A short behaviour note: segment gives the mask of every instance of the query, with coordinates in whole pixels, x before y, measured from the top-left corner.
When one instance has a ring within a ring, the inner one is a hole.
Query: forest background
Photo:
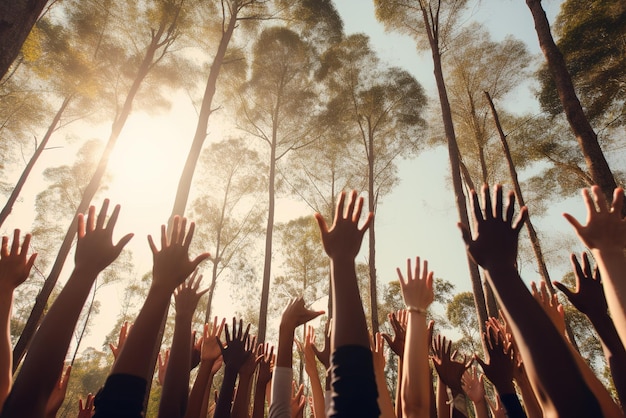
[[[416,254],[427,259],[439,280],[440,302],[433,313],[442,331],[461,339],[466,350],[480,350],[479,328],[473,304],[465,250],[460,236],[430,51],[417,48],[413,37],[389,31],[376,18],[376,4],[363,0],[281,2],[277,1],[222,2],[242,7],[217,82],[204,145],[184,213],[199,225],[194,251],[206,250],[215,255],[218,230],[221,242],[217,258],[201,267],[206,287],[216,278],[210,315],[239,316],[257,324],[264,276],[269,276],[267,341],[276,340],[276,321],[286,300],[301,293],[318,308],[327,308],[327,266],[311,214],[318,210],[330,219],[336,193],[343,188],[357,188],[376,206],[375,258],[365,244],[362,253],[363,299],[370,314],[368,279],[375,271],[380,329],[386,330],[385,314],[402,306],[394,269]],[[204,89],[222,34],[220,2],[170,1],[119,2],[66,0],[53,2],[36,26],[2,85],[0,140],[3,191],[7,197],[61,108],[63,112],[1,231],[6,236],[15,228],[33,232],[33,249],[39,253],[33,277],[17,291],[12,331],[16,343],[103,151],[105,142],[120,130],[93,203],[97,206],[105,196],[122,205],[117,234],[136,233],[123,255],[95,286],[92,302],[86,308],[68,356],[84,365],[67,403],[96,386],[111,356],[106,343],[113,341],[122,321],[134,318],[148,285],[151,258],[145,235],[155,235],[171,215],[180,176],[195,135]],[[464,6],[450,28],[442,56],[463,163],[468,168],[464,185],[499,182],[513,188],[483,90],[491,92],[502,121],[552,280],[562,280],[569,270],[568,252],[583,250],[561,215],[564,211],[583,219],[585,210],[576,190],[586,185],[582,159],[570,130],[552,97],[530,12],[522,1],[453,1]],[[591,116],[618,184],[625,164],[623,98],[619,97]],[[368,167],[362,127],[382,112],[378,105],[389,110],[375,135],[384,145],[377,149],[375,199],[368,198]],[[139,85],[127,121],[120,118],[147,49],[156,38],[156,54]],[[541,279],[533,254],[525,238],[518,268],[526,281]],[[600,374],[604,370],[600,348],[580,326],[581,341]],[[276,217],[268,223],[270,161],[275,161]],[[576,1],[543,1],[550,23],[555,21],[564,4]],[[69,258],[52,293],[51,301],[73,267]],[[266,259],[268,230],[273,231],[271,270]],[[280,116],[267,100],[284,94]],[[273,76],[282,72],[290,80],[278,91]],[[279,144],[273,159],[268,147],[275,133]],[[350,97],[358,96],[360,109],[352,115]],[[204,320],[207,302],[200,302],[198,324]],[[164,347],[172,332],[166,329]]]

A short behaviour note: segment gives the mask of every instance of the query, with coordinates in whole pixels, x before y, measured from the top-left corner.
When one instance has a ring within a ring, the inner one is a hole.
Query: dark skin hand
[[[393,329],[394,333],[393,337],[388,334],[384,333],[382,335],[393,352],[397,355],[402,358],[404,353],[404,347],[406,335],[407,316],[405,310],[400,310],[396,313],[392,313],[388,314],[388,318]]]
[[[445,385],[449,387],[452,391],[454,396],[463,393],[462,386],[462,377],[465,371],[471,364],[471,359],[469,363],[464,355],[461,362],[455,360],[457,352],[451,350],[452,342],[447,340],[444,336],[438,335],[434,340],[432,346],[434,354],[433,361],[438,374]]]
[[[232,339],[230,334],[228,324],[226,324],[224,329],[225,333],[226,346],[218,339],[224,362],[227,368],[231,368],[239,372],[240,369],[252,354],[252,349],[251,340],[249,336],[250,323],[246,328],[244,333],[243,330],[243,321],[239,320],[239,328],[234,317],[232,328],[233,334]]]
[[[559,282],[554,282],[555,287],[565,294],[569,301],[581,312],[591,318],[606,315],[608,309],[601,277],[598,268],[592,269],[587,253],[582,254],[583,265],[581,266],[575,254],[571,254],[570,258],[576,277],[576,287],[575,291],[569,290],[566,286]]]
[[[500,394],[514,393],[513,381],[513,377],[515,362],[515,357],[513,353],[511,344],[505,344],[504,337],[498,329],[487,323],[487,327],[486,332],[482,335],[487,352],[486,360],[484,361],[476,355],[475,358],[480,365],[486,375],[496,388]]]

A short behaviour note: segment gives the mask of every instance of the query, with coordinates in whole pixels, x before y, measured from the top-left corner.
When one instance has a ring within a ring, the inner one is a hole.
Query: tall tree
[[[201,165],[207,169],[200,182],[205,189],[211,192],[197,196],[191,208],[198,227],[195,242],[199,248],[208,249],[212,256],[210,260],[212,264],[205,314],[205,322],[210,322],[212,315],[212,302],[218,279],[227,269],[231,269],[235,277],[241,276],[245,270],[249,269],[249,248],[261,231],[262,217],[261,205],[257,202],[262,201],[262,191],[265,186],[265,179],[258,174],[264,169],[260,161],[258,153],[247,148],[244,140],[240,138],[233,138],[209,145],[201,158]]]
[[[49,0],[15,0],[15,1],[0,2],[0,80],[5,76],[11,65],[18,55],[22,46],[33,26],[44,9]]]
[[[577,95],[563,56],[553,38],[548,20],[541,4],[541,0],[525,0],[532,14],[541,49],[545,57],[552,76],[565,114],[578,143],[593,182],[601,188],[608,200],[612,199],[613,191],[617,186],[614,178],[598,140],[597,135],[585,114]],[[622,213],[626,215],[626,205]]]
[[[399,158],[414,156],[418,149],[422,129],[425,123],[421,116],[426,100],[422,87],[408,72],[395,68],[387,68],[380,63],[369,45],[369,39],[363,35],[351,35],[324,53],[320,75],[329,79],[331,97],[329,109],[341,123],[345,124],[361,150],[359,155],[362,177],[367,179],[368,210],[375,213],[380,198],[391,191],[393,187],[398,181],[396,163]],[[379,329],[378,312],[375,229],[372,224],[369,230],[369,256],[370,302],[372,329],[375,333]]]
[[[133,75],[129,77],[130,83],[126,95],[116,113],[108,141],[94,173],[84,191],[80,202],[76,208],[76,214],[83,213],[87,210],[93,197],[98,189],[102,178],[105,174],[109,157],[126,122],[131,112],[133,103],[143,82],[149,74],[166,55],[168,51],[178,36],[182,2],[173,0],[155,0],[143,6],[135,5],[141,13],[133,17],[141,22],[149,33],[146,40],[147,44],[132,53],[128,58],[126,70]],[[66,234],[52,269],[36,301],[23,333],[14,350],[14,370],[18,366],[36,329],[49,296],[57,281],[70,250],[76,233],[76,223],[72,222]]]
[[[455,198],[460,222],[465,225],[470,225],[460,170],[459,150],[442,65],[442,54],[451,38],[451,34],[457,29],[458,17],[467,5],[468,0],[375,0],[376,16],[390,30],[394,30],[409,34],[415,39],[419,49],[430,49],[434,66],[434,74],[438,92],[451,169],[451,174]],[[484,329],[484,324],[488,317],[484,293],[478,268],[468,255],[467,259],[478,318],[481,329]]]
[[[264,257],[263,282],[262,286],[258,338],[261,342],[265,340],[271,270],[276,191],[276,171],[278,162],[290,152],[310,144],[315,118],[315,101],[316,97],[312,80],[312,52],[308,44],[302,40],[298,34],[283,27],[274,27],[263,30],[253,48],[250,78],[241,91],[242,115],[241,127],[253,136],[260,139],[269,148],[268,165],[268,207]]]

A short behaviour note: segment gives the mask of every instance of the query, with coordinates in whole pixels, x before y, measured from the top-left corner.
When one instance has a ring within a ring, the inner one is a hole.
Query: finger
[[[570,261],[574,270],[577,280],[577,284],[582,280],[585,275],[577,258],[575,254],[573,253],[571,254],[570,255]]]
[[[587,188],[585,188],[581,190],[582,197],[588,212],[588,217],[592,214],[597,212],[597,209],[591,197],[590,192]]]
[[[617,213],[621,215],[624,202],[624,189],[620,187],[619,187],[614,190],[611,210],[613,213]]]
[[[18,254],[19,246],[20,230],[19,229],[15,229],[14,231],[13,240],[11,248],[11,253],[12,255],[16,255]]]
[[[585,277],[592,278],[591,265],[590,261],[586,252],[582,252],[583,266],[583,271],[585,275]]]
[[[583,225],[578,222],[578,220],[571,215],[567,213],[563,213],[562,215],[572,226],[577,232],[581,231],[584,228]]]
[[[591,191],[593,195],[594,200],[597,206],[599,212],[608,212],[609,210],[608,203],[604,194],[600,188],[599,186],[595,185],[591,187]]]
[[[352,213],[352,221],[357,224],[360,219],[364,202],[364,201],[363,197],[359,197],[356,202],[356,206]]]
[[[569,301],[570,300],[571,301],[573,296],[575,296],[573,294],[566,286],[559,282],[553,282],[553,285],[558,289],[564,294],[565,294]]]
[[[0,254],[2,257],[6,257],[9,255],[8,242],[8,236],[2,236],[2,242],[1,247]]]
[[[344,208],[345,198],[346,194],[345,191],[342,191],[339,196],[339,198],[337,204],[335,216],[335,225],[337,221],[337,220],[342,218],[344,213]]]
[[[161,225],[161,249],[164,249],[168,247],[168,238],[167,234],[166,227],[165,225]],[[175,218],[173,223],[177,223],[177,218]]]
[[[189,228],[183,242],[183,246],[188,249],[190,245],[195,231],[195,222],[191,222],[189,226]],[[187,222],[185,218],[183,218],[183,222]],[[184,229],[183,232],[184,234]]]
[[[528,210],[526,206],[520,207],[520,211],[517,219],[514,226],[513,227],[514,230],[518,233],[524,225],[528,217]]]
[[[112,232],[115,226],[118,219],[121,208],[119,204],[115,206],[113,211],[110,217],[106,227],[107,230]]]
[[[460,229],[464,243],[469,246],[472,242],[471,232],[470,231],[468,227],[460,222],[456,224],[459,229]]]
[[[115,247],[118,252],[119,253],[128,243],[133,237],[134,235],[133,233],[129,233],[122,238],[120,240],[115,246]]]
[[[356,190],[352,190],[349,195],[348,205],[343,217],[345,219],[352,219],[352,215],[354,211],[355,205],[358,199],[357,200],[357,195]]]
[[[84,237],[86,232],[86,228],[84,214],[83,215],[82,213],[77,215],[77,236],[79,240],[83,238]]]
[[[20,250],[20,255],[25,258],[29,248],[32,237],[32,235],[30,234],[26,234]]]
[[[105,199],[103,202],[101,209],[97,217],[96,228],[99,229],[103,229],[106,218],[107,213],[109,204],[109,199]]]
[[[151,235],[148,235],[148,240],[151,251],[153,254],[153,255],[157,253],[158,251],[158,250],[155,245],[153,239]]]
[[[369,212],[366,219],[364,223],[359,230],[362,234],[363,233],[370,227],[372,223],[374,218],[374,214],[371,212]]]
[[[88,210],[87,227],[86,232],[90,232],[94,230],[95,228],[96,217],[95,212],[95,208],[92,204],[92,206],[90,206]]]
[[[498,184],[495,187],[495,194],[496,202],[494,210],[494,217],[499,220],[502,220],[503,210],[503,193],[502,186]]]
[[[493,211],[491,197],[489,187],[487,184],[483,184],[482,189],[482,196],[484,204],[484,219],[488,220],[489,219],[493,218]]]
[[[315,212],[314,217],[317,222],[322,236],[326,235],[328,232],[328,227],[323,217],[320,213],[316,213]]]
[[[472,200],[472,207],[474,214],[474,218],[476,222],[480,222],[480,221],[484,220],[479,200],[478,195],[475,190],[471,190],[470,192]]]
[[[193,260],[192,259],[191,263],[194,269],[195,268],[203,261],[209,258],[210,258],[210,253],[206,252],[199,255]]]

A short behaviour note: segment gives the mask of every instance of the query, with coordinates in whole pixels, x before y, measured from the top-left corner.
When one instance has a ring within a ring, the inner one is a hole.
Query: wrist
[[[410,313],[426,316],[427,311],[425,308],[421,308],[415,305],[409,305],[407,304],[405,309]]]

